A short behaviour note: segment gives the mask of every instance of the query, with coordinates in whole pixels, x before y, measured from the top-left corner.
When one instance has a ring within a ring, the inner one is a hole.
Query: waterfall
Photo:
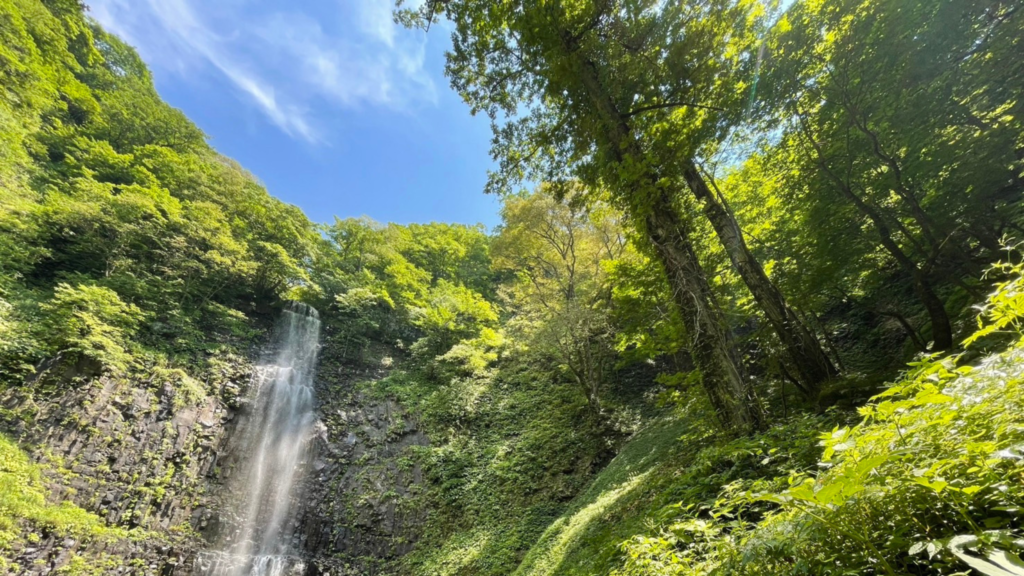
[[[239,453],[242,464],[229,485],[238,507],[239,527],[223,545],[220,551],[203,555],[198,561],[197,573],[211,576],[280,576],[303,573],[304,567],[291,545],[291,532],[293,487],[302,477],[308,463],[309,443],[315,422],[313,380],[317,358],[320,323],[316,309],[303,304],[293,303],[286,309],[275,333],[273,350],[257,368],[254,378],[254,397],[251,410],[239,428]]]

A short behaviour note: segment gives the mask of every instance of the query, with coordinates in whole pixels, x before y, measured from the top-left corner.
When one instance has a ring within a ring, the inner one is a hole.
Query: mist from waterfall
[[[199,573],[211,576],[281,576],[302,573],[304,567],[291,546],[291,533],[293,488],[305,472],[308,464],[309,444],[315,422],[313,381],[319,345],[320,324],[317,310],[303,304],[293,303],[286,309],[275,333],[273,351],[257,368],[254,378],[254,397],[251,410],[240,427],[239,453],[242,465],[229,486],[238,501],[239,528],[222,547],[221,551],[209,554],[200,559]]]

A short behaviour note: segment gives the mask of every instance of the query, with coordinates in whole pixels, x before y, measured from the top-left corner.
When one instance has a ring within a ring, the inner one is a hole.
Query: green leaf
[[[1024,576],[1024,564],[1017,556],[1001,550],[994,550],[988,553],[985,558],[976,557],[968,554],[959,549],[953,548],[951,552],[965,563],[985,576]]]

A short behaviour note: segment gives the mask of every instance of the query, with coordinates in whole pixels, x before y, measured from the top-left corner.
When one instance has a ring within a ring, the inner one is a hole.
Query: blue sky
[[[444,28],[434,27],[430,34],[402,29],[391,21],[391,0],[88,0],[92,17],[137,48],[153,72],[158,89],[166,101],[184,111],[208,135],[213,146],[254,173],[275,196],[301,207],[313,221],[365,215],[379,221],[400,223],[438,221],[498,224],[498,200],[481,192],[491,163],[488,152],[490,132],[486,117],[473,118],[443,76],[443,53],[450,40]]]

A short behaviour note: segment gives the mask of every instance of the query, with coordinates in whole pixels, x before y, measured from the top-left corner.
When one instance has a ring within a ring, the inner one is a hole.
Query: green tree
[[[499,318],[491,305],[477,293],[461,285],[457,285],[440,279],[429,291],[422,305],[414,307],[410,310],[412,324],[421,330],[425,335],[414,344],[413,352],[431,359],[450,350],[457,342],[477,337],[484,328],[493,327]]]
[[[849,228],[841,219],[850,218],[873,230],[878,248],[867,247],[868,254],[881,250],[911,284],[926,311],[934,349],[950,349],[954,344],[953,326],[942,284],[954,284],[977,300],[981,294],[962,279],[977,274],[999,250],[999,237],[1011,226],[1018,203],[1008,198],[1021,190],[1019,157],[1014,152],[1018,130],[1012,127],[1014,120],[1002,114],[1006,104],[987,67],[992,55],[1002,49],[1018,23],[1011,4],[963,1],[928,4],[909,0],[854,0],[832,3],[798,2],[783,16],[767,39],[760,99],[754,107],[755,129],[777,134],[776,125],[786,132],[765,154],[790,160],[789,186],[809,190],[800,200],[830,222],[802,229],[802,235],[826,235]],[[830,241],[837,254],[821,255],[835,259],[846,245]],[[838,201],[853,210],[835,210]]]
[[[433,223],[429,224],[412,224],[401,227],[391,226],[401,230],[400,235],[403,239],[398,248],[401,253],[413,264],[430,273],[434,280],[443,279],[454,281],[458,280],[477,292],[486,293],[490,291],[492,284],[489,272],[489,239],[482,225],[470,226],[456,224]]]
[[[57,286],[53,299],[43,305],[43,309],[48,315],[45,325],[46,339],[57,353],[69,353],[76,357],[88,358],[96,361],[106,368],[124,370],[130,357],[126,350],[129,340],[144,315],[137,307],[124,303],[113,290],[94,285],[82,284],[74,286],[62,283]]]
[[[254,177],[209,148],[201,132],[179,112],[160,100],[144,63],[130,47],[88,21],[79,2],[60,0],[7,0],[0,3],[0,144],[0,282],[9,292],[16,323],[31,320],[41,300],[60,283],[101,287],[148,314],[150,321],[138,328],[137,341],[156,350],[198,358],[194,354],[249,333],[243,327],[254,316],[270,314],[281,299],[320,291],[308,274],[325,243],[315,226],[296,208],[272,199]]]
[[[676,191],[682,180],[680,156],[691,159],[697,145],[722,130],[721,122],[708,112],[717,105],[716,97],[735,96],[736,88],[713,58],[720,53],[738,59],[750,34],[747,25],[751,4],[719,1],[678,3],[590,1],[488,3],[466,0],[427,3],[418,15],[421,22],[432,19],[438,9],[454,24],[453,43],[446,69],[454,87],[476,112],[486,112],[495,122],[494,154],[500,166],[489,187],[498,192],[526,176],[554,183],[564,181],[567,172],[593,188],[607,187],[614,205],[622,209],[645,240],[645,247],[665,269],[689,336],[691,350],[709,398],[724,426],[751,430],[764,424],[760,407],[738,365],[727,326],[693,246],[692,225],[681,214]],[[690,120],[667,125],[646,112],[672,109]],[[665,66],[648,63],[651,53],[665,54]],[[665,146],[673,131],[689,150],[680,151],[680,142]],[[632,47],[639,40],[643,49],[638,52]],[[406,12],[406,18],[414,21],[417,15]]]
[[[610,289],[606,281],[605,266],[622,254],[626,247],[619,214],[603,203],[585,204],[581,194],[561,201],[553,197],[550,187],[543,186],[534,194],[505,197],[502,210],[503,223],[494,242],[494,267],[515,279],[503,287],[502,295],[514,314],[508,325],[536,351],[553,358],[566,369],[584,394],[595,413],[601,414],[601,390],[607,383],[607,372],[614,361],[612,351],[612,326],[609,320]]]

